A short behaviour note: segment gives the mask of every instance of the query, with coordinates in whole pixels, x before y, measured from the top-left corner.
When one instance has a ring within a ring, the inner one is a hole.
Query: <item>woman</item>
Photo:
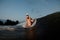
[[[32,23],[33,25],[34,20],[28,15],[26,15],[26,26],[27,28],[31,27]]]

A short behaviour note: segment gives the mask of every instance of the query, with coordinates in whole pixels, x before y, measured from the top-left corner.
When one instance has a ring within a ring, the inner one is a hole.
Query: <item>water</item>
[[[0,40],[14,40],[12,39],[21,40],[31,40],[35,39],[35,35],[33,34],[35,34],[33,29],[31,28],[29,29],[28,27],[27,29],[21,28],[15,28],[15,30],[11,30],[9,27],[10,30],[9,31],[7,27],[6,29],[2,30],[1,28],[0,33]],[[3,26],[3,28],[4,28],[4,27]]]
[[[0,26],[0,40],[39,40],[37,39],[42,40],[48,37],[46,37],[47,35],[47,30],[46,32],[47,28],[45,28],[45,26],[41,24],[42,25],[38,26],[37,25],[31,28],[23,28],[20,26]]]

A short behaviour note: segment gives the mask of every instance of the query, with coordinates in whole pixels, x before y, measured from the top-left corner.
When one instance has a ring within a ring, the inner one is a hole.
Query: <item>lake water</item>
[[[35,30],[32,28],[26,28],[28,29],[22,28],[17,28],[13,30],[9,28],[11,30],[9,30],[5,28],[3,31],[1,28],[0,33],[0,40],[14,40],[12,39],[19,40],[34,40],[36,36],[35,35]],[[4,27],[3,26],[3,28],[4,28]]]
[[[48,37],[46,37],[47,35],[47,30],[46,32],[47,28],[43,25],[40,25],[40,26],[29,28],[23,28],[20,26],[0,26],[0,40],[39,40],[37,39],[42,40]]]

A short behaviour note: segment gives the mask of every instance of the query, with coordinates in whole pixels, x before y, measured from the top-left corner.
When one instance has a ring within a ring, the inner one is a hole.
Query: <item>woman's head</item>
[[[29,19],[29,15],[26,15],[27,19]]]

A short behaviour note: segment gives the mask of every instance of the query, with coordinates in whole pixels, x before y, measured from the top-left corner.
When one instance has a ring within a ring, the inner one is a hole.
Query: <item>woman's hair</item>
[[[25,15],[28,16],[30,15]]]
[[[30,15],[25,15],[28,16],[27,19],[29,19],[29,16]]]

